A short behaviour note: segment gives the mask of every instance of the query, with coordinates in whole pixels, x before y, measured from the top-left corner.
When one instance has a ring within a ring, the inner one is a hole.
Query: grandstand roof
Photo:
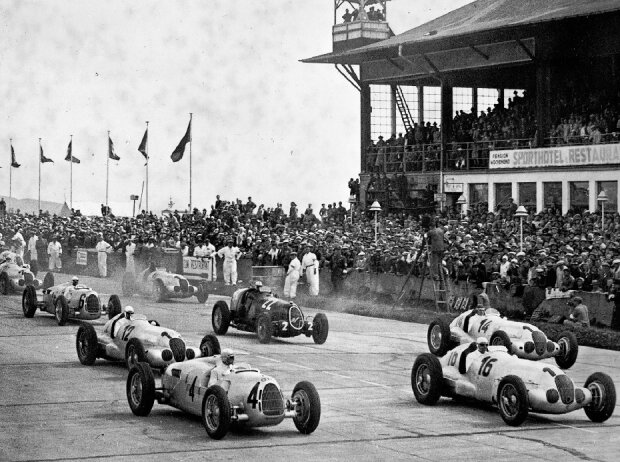
[[[620,0],[478,0],[422,25],[388,39],[362,47],[346,51],[330,53],[302,60],[309,63],[339,63],[358,64],[369,57],[386,50],[406,46],[413,49],[422,48],[432,44],[438,44],[443,41],[484,32],[504,30],[526,26],[537,26],[570,18],[587,17],[620,10]]]

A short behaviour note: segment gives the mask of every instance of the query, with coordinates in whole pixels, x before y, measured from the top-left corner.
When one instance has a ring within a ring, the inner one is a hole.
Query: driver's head
[[[124,310],[125,316],[127,319],[131,319],[131,317],[134,313],[134,310],[132,306],[126,306]]]
[[[487,339],[484,337],[479,337],[476,341],[477,346],[478,350],[480,353],[484,353],[488,352],[488,348],[489,344]]]
[[[79,282],[79,281],[78,277],[74,276],[72,279],[72,284],[73,286],[77,286]]]
[[[234,364],[234,354],[232,350],[230,349],[223,349],[221,353],[221,358],[222,362],[226,365],[230,365]]]
[[[479,316],[484,316],[486,311],[483,305],[479,303],[476,308],[476,314],[481,315]]]

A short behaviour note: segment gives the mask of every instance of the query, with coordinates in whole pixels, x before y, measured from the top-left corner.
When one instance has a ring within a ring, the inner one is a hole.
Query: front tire
[[[204,283],[199,283],[198,287],[198,291],[196,295],[197,300],[200,304],[204,304],[207,300],[209,295],[207,291],[206,286]]]
[[[89,366],[93,365],[96,361],[98,348],[98,341],[96,332],[93,326],[89,324],[83,324],[78,330],[76,337],[76,349],[79,360],[81,364]]]
[[[207,389],[202,405],[202,423],[209,436],[214,439],[222,439],[229,431],[231,423],[231,406],[226,391],[218,385],[213,385]]]
[[[54,286],[55,281],[54,278],[54,274],[51,272],[47,272],[43,280],[42,287],[43,291],[44,290]]]
[[[213,334],[206,334],[203,338],[200,344],[200,350],[203,357],[213,356],[221,353],[221,347],[218,338]]]
[[[614,383],[610,376],[601,372],[597,372],[590,375],[584,384],[584,388],[588,388],[592,394],[593,399],[591,403],[584,408],[585,413],[591,421],[599,423],[606,421],[612,415],[615,408],[616,400],[616,392]]]
[[[108,315],[108,319],[111,319],[122,312],[122,306],[119,298],[118,295],[111,295],[107,306]]]
[[[497,401],[500,414],[505,423],[511,426],[518,426],[522,424],[528,416],[529,408],[529,403],[527,390],[523,381],[518,377],[514,375],[507,375],[500,383],[497,393]]]
[[[59,326],[64,326],[69,318],[69,307],[66,299],[64,295],[60,295],[55,303],[55,317]]]
[[[502,330],[498,330],[492,335],[490,340],[490,344],[496,346],[503,346],[507,348],[508,352],[512,354],[512,343],[510,338],[506,332]]]
[[[37,306],[36,304],[37,300],[36,293],[36,289],[31,285],[27,285],[22,295],[22,307],[23,313],[26,318],[32,318],[36,312]]]
[[[443,318],[436,318],[429,326],[427,334],[427,341],[430,352],[436,356],[441,357],[445,355],[450,350],[450,326]]]
[[[562,369],[568,369],[573,366],[577,359],[579,347],[577,339],[574,333],[570,331],[562,332],[557,342],[560,347],[560,354],[555,357],[556,364]]]
[[[214,306],[212,313],[212,326],[215,333],[219,335],[224,335],[227,333],[230,323],[231,314],[228,306],[226,302],[222,301],[217,301]]]
[[[144,348],[140,340],[136,338],[131,338],[127,344],[125,351],[125,359],[128,369],[130,369],[135,365],[140,362],[146,362],[147,360]]]
[[[443,372],[441,364],[435,355],[427,353],[423,353],[417,357],[412,368],[411,375],[411,384],[414,395],[418,402],[425,405],[435,405],[441,396],[441,392],[443,385]]]
[[[0,273],[0,293],[4,295],[8,295],[10,290],[10,282],[8,276],[8,274],[3,272],[4,273]]]
[[[313,339],[316,344],[324,344],[328,337],[329,327],[328,320],[325,314],[319,313],[313,318],[312,331],[312,335]]]
[[[291,400],[296,406],[296,413],[293,419],[295,425],[299,432],[303,434],[310,434],[316,430],[320,421],[321,413],[321,404],[319,395],[316,389],[312,383],[307,381],[303,381],[296,384],[293,391]]]
[[[155,399],[155,381],[153,373],[149,365],[143,362],[139,362],[130,369],[126,386],[126,392],[129,405],[134,415],[139,416],[147,416],[152,409]]]
[[[256,326],[256,331],[258,338],[259,342],[265,344],[270,342],[272,336],[272,332],[273,328],[270,315],[266,313],[259,316]]]

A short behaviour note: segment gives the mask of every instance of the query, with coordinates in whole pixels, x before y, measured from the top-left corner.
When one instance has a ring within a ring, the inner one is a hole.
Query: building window
[[[470,114],[473,108],[473,89],[464,87],[453,87],[453,115],[461,111],[465,112],[466,114]]]
[[[530,182],[526,183],[518,183],[518,205],[522,205],[529,211],[536,211],[536,183]]]
[[[441,124],[441,87],[432,87],[427,86],[423,87],[424,97],[424,112],[422,120],[426,126],[430,121],[431,125],[435,122],[439,125]]]
[[[392,133],[392,122],[391,118],[392,102],[391,86],[387,85],[370,85],[372,114],[371,115],[371,137],[376,143],[379,136],[383,136],[384,140],[388,140]]]
[[[495,198],[496,210],[504,209],[508,209],[511,202],[510,200],[512,197],[512,183],[497,183],[494,185],[495,191]]]
[[[417,121],[419,120],[418,107],[418,88],[415,86],[407,86],[401,85],[400,88],[402,92],[406,105],[408,109],[413,122]],[[406,134],[406,130],[402,118],[397,106],[396,123],[396,128],[397,134],[400,133]]]
[[[469,201],[467,205],[469,210],[474,211],[478,213],[486,213],[488,210],[488,183],[482,183],[478,184],[469,184]]]
[[[589,209],[589,182],[585,181],[580,182],[569,182],[569,208],[575,213],[581,213]]]
[[[544,182],[543,185],[543,207],[552,211],[558,210],[562,210],[562,182]]]
[[[504,107],[509,109],[510,105],[510,101],[508,100],[514,100],[515,94],[516,91],[518,97],[523,97],[525,92],[524,90],[520,89],[505,89],[504,92]]]
[[[489,107],[492,111],[498,102],[499,95],[499,91],[497,89],[485,88],[478,88],[477,100],[478,112],[485,111],[483,112],[488,113]]]
[[[603,190],[604,190],[609,200],[605,204],[605,212],[609,212],[616,213],[618,210],[617,196],[618,196],[618,181],[600,181],[596,183],[597,196]],[[601,203],[597,201],[597,210],[601,210]]]

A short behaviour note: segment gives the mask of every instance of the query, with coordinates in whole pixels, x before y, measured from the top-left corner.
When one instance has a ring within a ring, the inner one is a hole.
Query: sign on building
[[[212,278],[212,265],[213,259],[209,258],[201,258],[185,256],[183,259],[183,275],[194,275],[199,276],[206,279],[211,282]]]
[[[514,168],[529,168],[570,166],[603,165],[616,164],[620,163],[620,144],[609,144],[603,145],[598,144],[583,146],[565,146],[533,149],[490,151],[489,169]]]

